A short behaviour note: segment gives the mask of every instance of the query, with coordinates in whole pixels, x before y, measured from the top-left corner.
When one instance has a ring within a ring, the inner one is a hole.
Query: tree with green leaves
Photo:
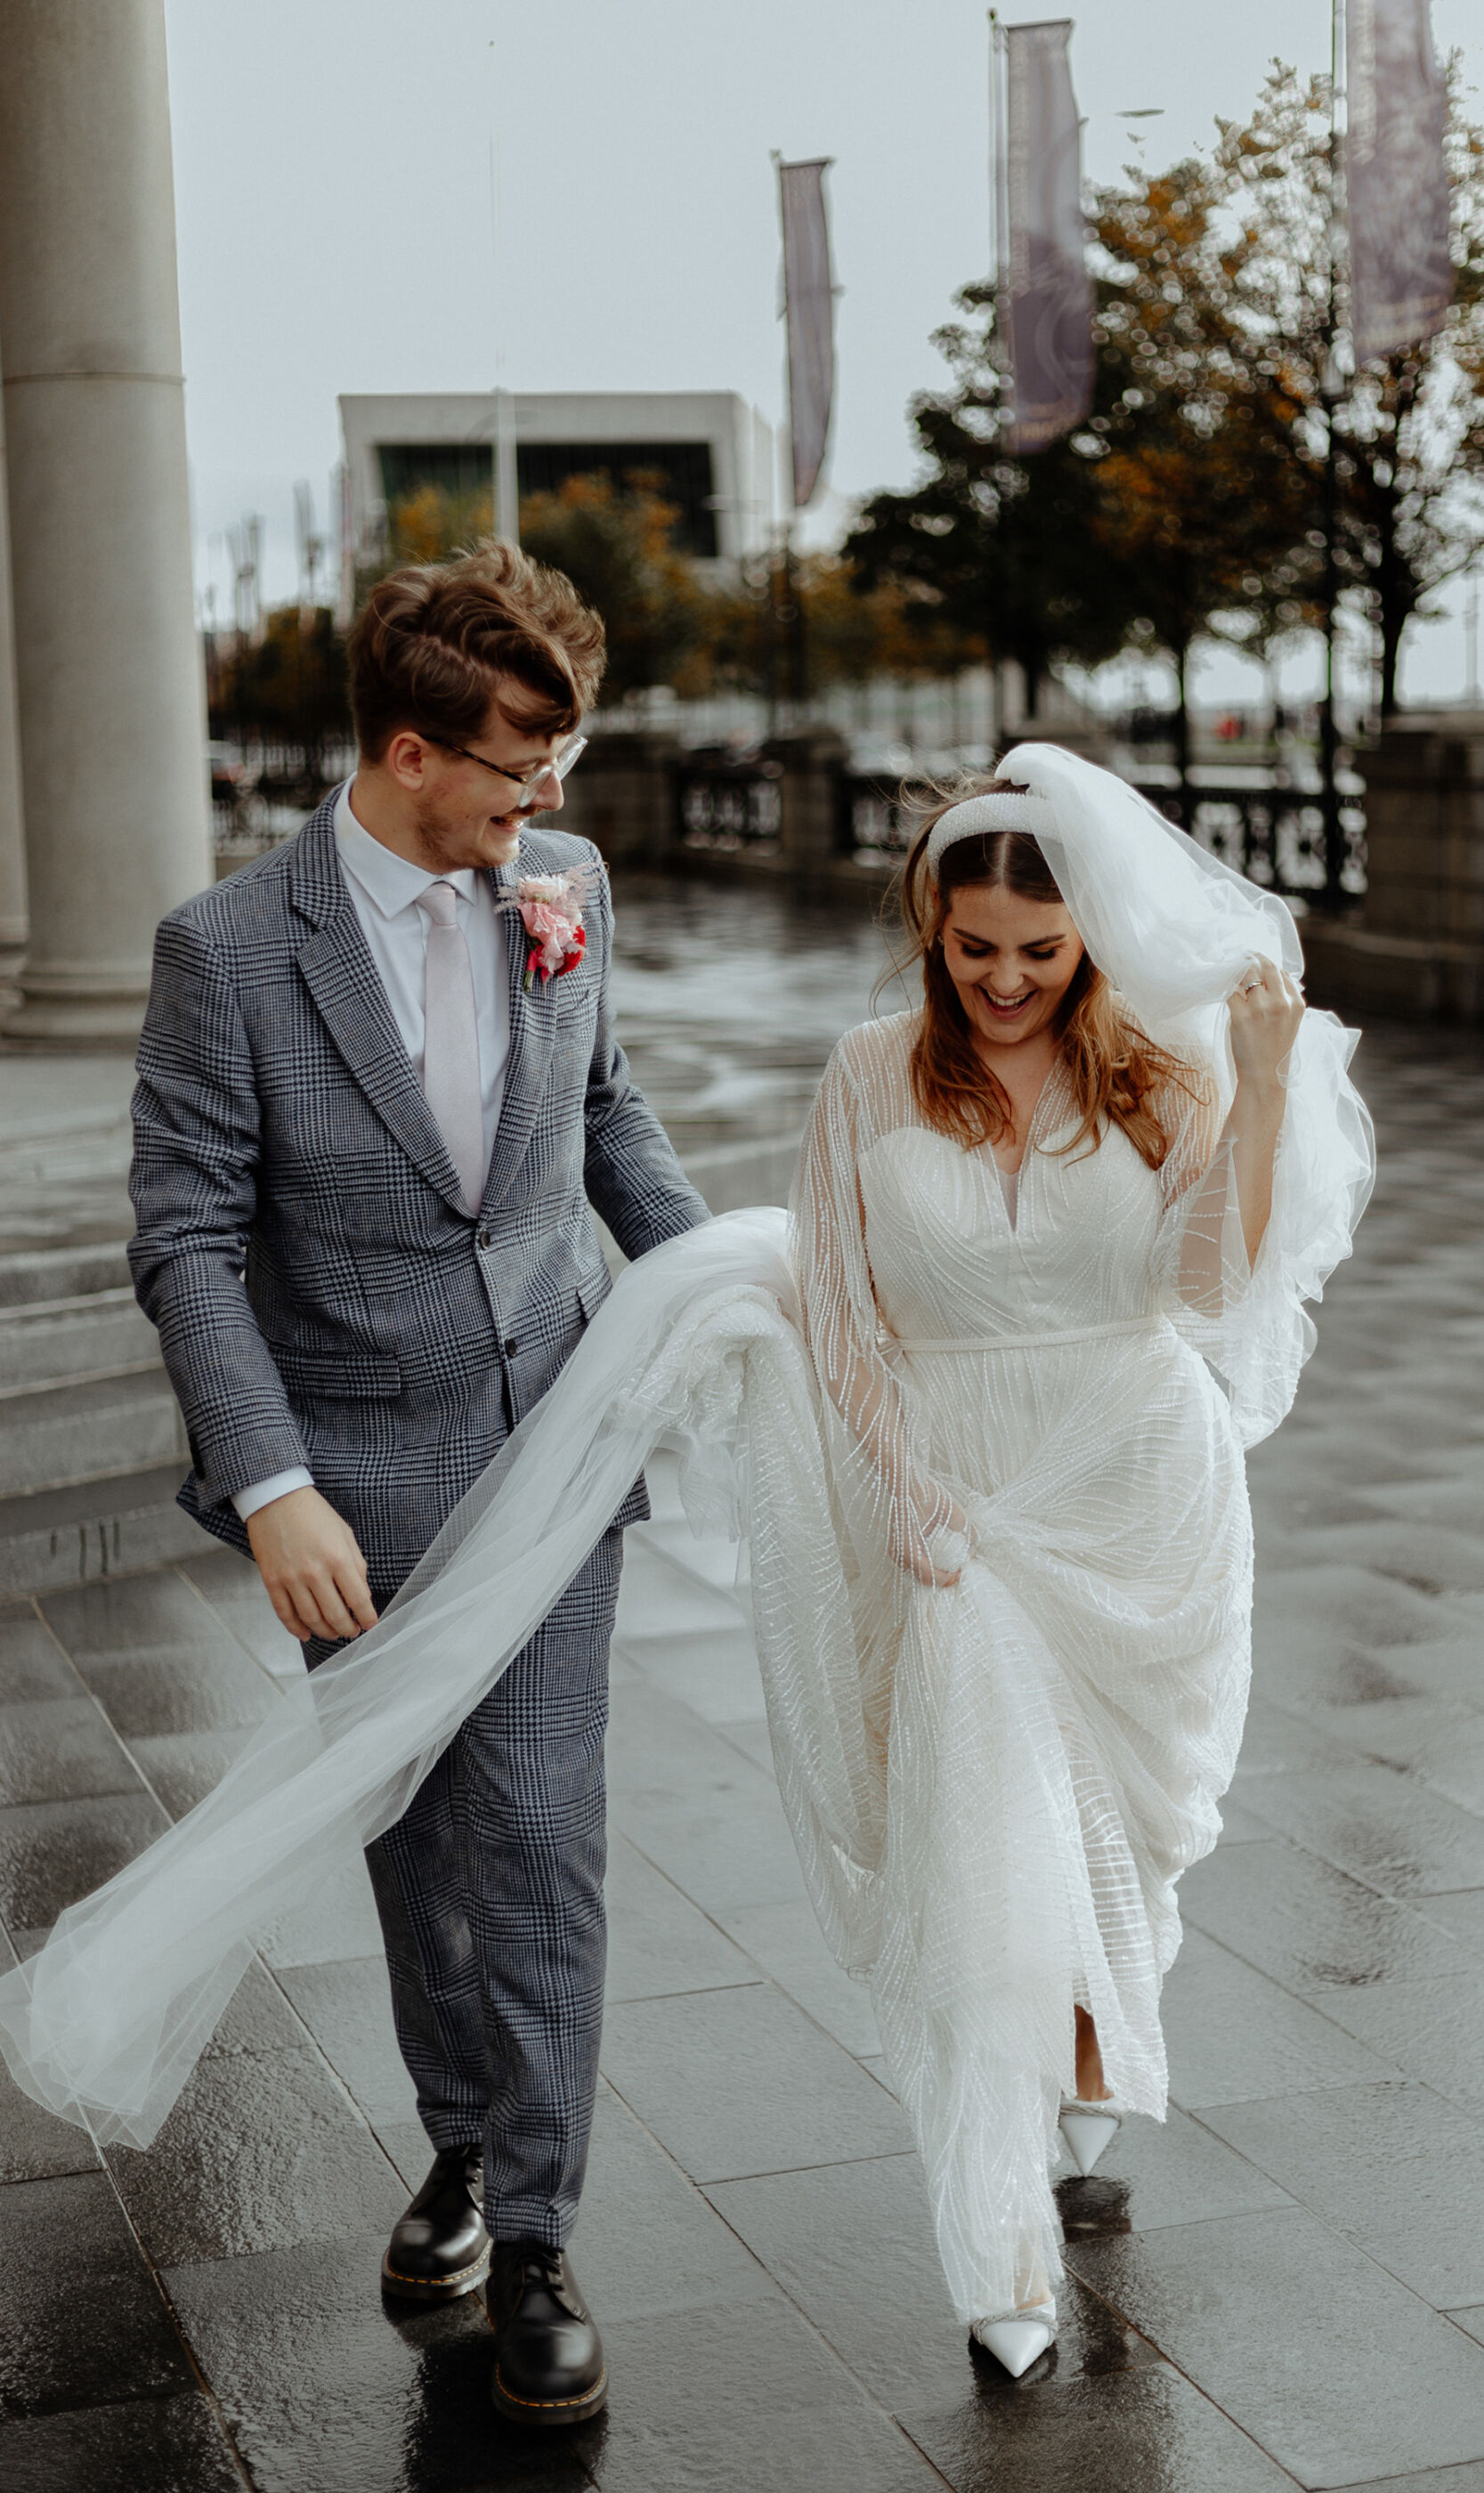
[[[1024,670],[1030,717],[1048,666],[1070,658],[1091,666],[1132,644],[1165,652],[1176,672],[1181,772],[1188,755],[1186,667],[1195,640],[1212,627],[1248,638],[1263,585],[1288,558],[1307,518],[1307,487],[1290,458],[1291,428],[1302,409],[1274,368],[1249,351],[1229,299],[1244,247],[1220,231],[1220,191],[1211,167],[1194,162],[1101,194],[1095,227],[1095,399],[1089,418],[1047,450],[1016,460],[1002,449],[1006,411],[991,288],[971,285],[958,299],[968,319],[938,334],[954,386],[913,401],[912,415],[930,474],[913,490],[870,497],[846,547],[864,586],[897,580]]]
[[[571,477],[554,493],[530,496],[520,505],[521,548],[535,559],[564,572],[604,619],[608,637],[604,691],[608,702],[658,684],[673,683],[705,641],[705,601],[693,563],[672,543],[677,511],[664,500],[655,481],[637,474],[618,486],[603,473]]]
[[[1449,316],[1437,336],[1350,375],[1334,361],[1336,327],[1343,346],[1349,309],[1342,256],[1331,300],[1330,268],[1334,170],[1328,81],[1276,63],[1253,113],[1246,121],[1221,122],[1213,167],[1228,226],[1241,241],[1230,278],[1230,308],[1255,357],[1268,363],[1303,410],[1293,432],[1293,456],[1308,474],[1315,534],[1325,526],[1320,496],[1329,403],[1335,426],[1336,558],[1341,599],[1372,621],[1380,646],[1381,714],[1396,708],[1399,662],[1408,624],[1472,560],[1484,539],[1484,135],[1465,111],[1459,62],[1450,65],[1448,148],[1456,291]],[[1318,550],[1301,542],[1294,552],[1300,561]]]
[[[1238,311],[1246,265],[1257,245],[1224,216],[1224,189],[1214,166],[1192,159],[1163,173],[1101,192],[1096,222],[1099,352],[1117,383],[1088,428],[1096,436],[1094,535],[1115,567],[1131,642],[1161,648],[1176,675],[1176,753],[1183,781],[1189,763],[1188,666],[1196,641],[1211,634],[1249,647],[1261,644],[1278,613],[1301,621],[1312,556],[1306,543],[1315,509],[1313,477],[1294,441],[1305,407],[1282,367],[1259,348]]]
[[[259,640],[228,645],[225,634],[217,636],[208,674],[208,716],[214,736],[297,748],[303,754],[306,782],[312,785],[321,775],[326,746],[342,741],[351,733],[344,641],[328,607],[304,614],[295,603],[268,612]]]
[[[1115,652],[1125,628],[1109,564],[1091,531],[1097,491],[1083,439],[1059,441],[1031,459],[1011,458],[1001,444],[1006,413],[994,350],[993,290],[974,284],[957,298],[963,318],[942,328],[933,340],[950,367],[951,386],[915,397],[909,411],[929,473],[907,492],[880,492],[865,501],[843,550],[865,595],[893,587],[905,599],[904,620],[925,647],[945,629],[980,655],[1016,660],[1024,674],[1027,714],[1034,716],[1049,669],[1069,657],[1092,664]],[[1099,401],[1105,399],[1109,375],[1099,368]]]

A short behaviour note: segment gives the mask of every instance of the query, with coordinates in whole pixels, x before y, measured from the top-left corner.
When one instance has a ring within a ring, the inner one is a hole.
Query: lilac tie
[[[437,881],[419,895],[417,904],[430,920],[426,950],[425,1038],[422,1082],[427,1102],[441,1130],[461,1182],[468,1211],[476,1214],[483,1196],[486,1163],[477,1021],[472,968],[466,938],[459,921],[457,893],[449,882]]]

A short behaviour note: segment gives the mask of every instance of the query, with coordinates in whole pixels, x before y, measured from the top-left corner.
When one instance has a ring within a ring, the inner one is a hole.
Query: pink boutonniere
[[[538,972],[544,984],[578,968],[583,956],[586,940],[581,909],[588,880],[579,871],[550,876],[530,876],[518,881],[513,899],[524,926],[529,946],[522,984],[524,992],[532,993]]]

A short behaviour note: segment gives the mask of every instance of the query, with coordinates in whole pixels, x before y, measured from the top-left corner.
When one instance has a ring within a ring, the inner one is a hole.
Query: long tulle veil
[[[658,1249],[628,1269],[554,1385],[457,1510],[376,1628],[329,1661],[279,1705],[208,1797],[105,1886],[64,1912],[40,1953],[0,1979],[0,2050],[26,2091],[101,2141],[146,2147],[157,2135],[262,1937],[347,1843],[363,1844],[394,1822],[456,1730],[577,1574],[657,1443],[679,1447],[683,1493],[696,1519],[753,1537],[753,1607],[779,1783],[814,1905],[841,1962],[870,1974],[879,1954],[887,1820],[882,1686],[871,1682],[871,1608],[892,1610],[902,1569],[857,1518],[874,1514],[860,1431],[831,1400],[807,1339],[811,1253],[805,1187],[791,1217],[769,1208],[726,1216]],[[1301,967],[1293,921],[1282,903],[1221,866],[1112,776],[1052,746],[1024,745],[1005,756],[1000,773],[1051,798],[1058,826],[1047,856],[1089,949],[1152,1036],[1199,1055],[1231,1089],[1224,1003],[1255,956]],[[1185,1336],[1220,1375],[1239,1440],[1252,1444],[1282,1419],[1314,1336],[1306,1308],[1348,1247],[1374,1171],[1369,1121],[1347,1072],[1355,1038],[1327,1013],[1308,1012],[1291,1055],[1269,1232],[1257,1267],[1219,1317],[1189,1317]],[[935,2178],[931,2117],[918,2113],[951,2283],[966,2309],[988,2309],[987,2219],[969,2204],[946,2141]],[[992,1555],[965,1569],[965,1601],[988,1650],[1005,1652],[1016,1615]],[[1017,1694],[1006,1663],[1007,1738],[1045,1701],[1033,1687]],[[1031,2141],[1024,2188],[1045,2193],[1045,2147]],[[1011,1790],[1007,1809],[1060,1806],[1024,1782]]]
[[[571,1581],[670,1422],[702,1498],[735,1431],[740,1363],[750,1337],[764,1336],[785,1363],[792,1347],[794,1393],[807,1388],[801,1344],[781,1310],[794,1307],[781,1211],[731,1214],[630,1267],[551,1390],[463,1499],[376,1628],[331,1658],[275,1709],[208,1797],[104,1887],[63,1912],[40,1953],[0,1978],[0,2046],[18,2083],[51,2110],[107,2142],[146,2147],[156,2135],[241,1978],[257,1938],[314,1879],[317,1862],[393,1824],[456,1729]],[[697,1442],[694,1411],[665,1405],[697,1329],[711,1326],[718,1391],[708,1442]]]

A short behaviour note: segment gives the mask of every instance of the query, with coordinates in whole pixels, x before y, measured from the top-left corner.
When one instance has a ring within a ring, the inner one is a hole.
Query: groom
[[[449,563],[392,574],[375,587],[350,638],[357,770],[288,844],[172,913],[161,925],[135,1090],[132,1268],[186,1418],[193,1467],[181,1501],[208,1530],[255,1558],[278,1615],[315,1662],[375,1620],[455,1505],[557,1374],[609,1287],[589,1204],[633,1258],[707,1216],[614,1041],[609,985],[611,903],[588,844],[527,823],[561,806],[559,768],[603,673],[603,626],[564,577],[494,543]],[[601,2344],[563,2252],[584,2177],[604,1992],[606,1672],[624,1525],[646,1513],[639,1482],[568,1591],[368,1857],[386,1945],[397,2031],[435,2158],[385,2254],[384,2290],[427,2302],[489,2285],[496,2407],[527,2424],[582,2421],[608,2394]],[[587,883],[585,948],[527,987],[524,926],[495,900],[522,876],[579,871]]]

